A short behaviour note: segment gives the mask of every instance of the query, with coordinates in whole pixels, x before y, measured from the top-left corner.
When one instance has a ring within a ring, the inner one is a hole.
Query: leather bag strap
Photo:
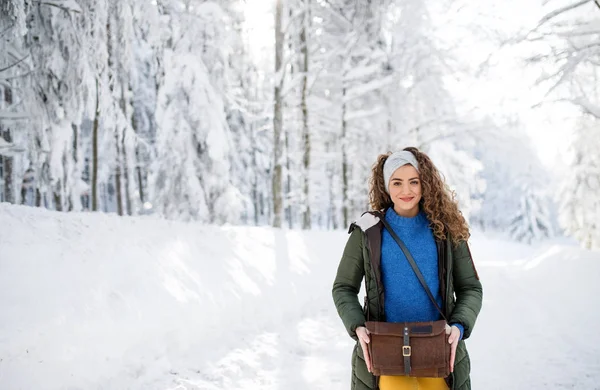
[[[412,353],[410,343],[409,328],[405,326],[403,334],[403,352],[405,372],[405,375],[409,376],[411,372],[411,357]]]
[[[437,310],[441,315],[443,319],[447,321],[446,317],[433,296],[422,275],[407,247],[394,231],[387,221],[382,217],[380,219],[385,227],[400,247],[406,257],[417,277],[419,281],[424,288],[427,294]]]

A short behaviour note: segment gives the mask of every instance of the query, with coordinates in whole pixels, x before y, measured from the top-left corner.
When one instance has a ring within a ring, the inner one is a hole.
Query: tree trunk
[[[347,156],[347,127],[346,114],[347,106],[345,100],[346,92],[346,88],[344,85],[342,92],[342,130],[341,134],[342,158],[342,200],[343,222],[343,226],[348,226],[349,216],[349,203],[348,192],[349,174]]]
[[[22,205],[26,205],[27,197],[27,191],[24,185],[22,185],[21,192],[21,197],[20,204]]]
[[[132,204],[130,195],[129,184],[129,176],[127,160],[127,151],[125,143],[125,137],[126,129],[124,129],[122,139],[123,171],[123,175],[125,195],[125,206],[127,215],[132,215]]]
[[[55,210],[61,212],[63,211],[62,203],[62,199],[59,191],[58,190],[54,190],[56,191],[53,191],[53,198],[55,205]],[[60,184],[58,184],[58,187],[60,187]]]
[[[106,182],[102,182],[100,186],[99,190],[102,201],[102,211],[106,213],[107,212],[109,211],[108,208],[109,207],[111,198],[108,192],[108,186]]]
[[[99,81],[96,77],[96,101],[95,114],[93,126],[92,139],[92,181],[91,185],[92,211],[98,211],[98,132],[100,111],[99,108]]]
[[[13,175],[14,177],[13,159],[15,159],[11,156],[7,156],[1,155],[3,168],[4,188],[4,201],[10,203],[15,203],[14,186]],[[12,137],[10,129],[4,129],[0,134],[8,143],[12,142]]]
[[[4,185],[4,201],[10,203],[15,203],[13,157],[11,156],[7,156],[1,155],[2,160]],[[0,135],[6,142],[11,143],[12,141],[12,137],[10,129],[0,126]],[[9,107],[13,103],[12,92],[11,88],[5,88],[3,99]]]
[[[338,215],[337,198],[335,194],[335,189],[336,187],[334,183],[337,179],[335,173],[335,161],[331,161],[326,164],[326,169],[328,181],[328,197],[329,201],[327,226],[334,229],[338,229]],[[325,146],[326,154],[328,155],[332,153],[331,142],[328,141]],[[337,140],[333,141],[337,143]]]
[[[272,182],[273,210],[273,227],[281,227],[282,223],[282,170],[281,157],[282,153],[281,146],[282,120],[283,120],[282,109],[282,86],[283,82],[282,71],[282,62],[284,37],[282,29],[282,21],[283,7],[282,0],[277,0],[276,4],[275,23],[275,61],[274,116],[273,120],[274,134],[274,166]]]
[[[308,89],[309,53],[308,48],[307,35],[310,25],[310,0],[305,0],[305,6],[303,22],[300,34],[300,44],[303,61],[303,65],[302,94],[301,99],[302,119],[303,129],[302,133],[303,145],[303,180],[304,208],[302,223],[303,229],[311,229],[311,217],[309,184],[310,174],[310,150],[311,150],[307,99]]]
[[[386,147],[385,152],[393,150],[393,137],[392,108],[391,106],[390,97],[386,91],[382,91],[382,95],[385,102],[387,118],[386,123]]]
[[[253,170],[252,168],[252,187],[251,194],[254,212],[254,225],[258,227],[259,221],[260,206],[259,203],[258,177],[257,160],[257,150],[255,128],[254,124],[251,124],[250,130],[251,134],[252,161]]]
[[[285,149],[284,149],[286,164],[286,186],[284,200],[285,206],[285,213],[289,228],[292,229],[294,225],[293,201],[297,203],[297,197],[292,196],[292,174],[293,172],[291,154],[290,143],[293,143],[294,138],[293,136],[296,132],[296,115],[295,107],[290,107],[292,111],[287,111],[292,114],[288,119],[288,123],[283,130],[285,139]],[[299,68],[301,72],[301,64],[290,60],[289,71],[286,78],[292,83],[294,83],[294,77]],[[294,56],[298,49],[299,40],[293,39],[287,39],[287,53],[291,53],[290,56]],[[294,11],[292,7],[288,7],[288,23],[294,25]],[[295,102],[295,96],[291,99]],[[287,68],[281,71],[286,72]],[[296,92],[295,87],[292,91]]]
[[[138,124],[134,111],[134,115],[132,115],[132,126],[133,130],[136,135],[135,156],[135,172],[137,181],[138,191],[138,195],[140,200],[140,204],[143,206],[145,202],[144,189],[143,182],[142,163],[142,153],[140,149],[140,143],[136,140],[140,137],[139,133]]]
[[[57,189],[61,198],[61,210],[68,211],[71,203],[69,198],[67,195],[67,190],[69,187],[73,187],[69,179],[69,166],[68,161],[69,157],[65,150],[63,154],[62,162],[63,166],[63,176],[60,185]]]
[[[292,179],[291,174],[290,150],[289,145],[290,132],[286,129],[284,132],[285,143],[286,175],[286,183],[285,196],[286,202],[285,213],[288,224],[289,229],[293,228],[292,206],[291,197],[291,191],[292,193],[291,184]]]
[[[132,215],[131,199],[129,189],[129,178],[127,158],[126,138],[126,134],[127,128],[124,128],[121,141],[123,160],[122,158],[123,171],[123,175],[125,191],[125,204],[127,215]],[[120,103],[121,109],[125,118],[127,119],[127,105],[125,97],[124,88],[125,81],[121,81],[121,99]]]
[[[254,222],[255,226],[258,226],[260,222],[259,216],[263,216],[262,195],[259,189],[259,182],[260,174],[258,168],[257,153],[258,155],[257,134],[256,122],[254,120],[250,125],[251,138],[252,158],[252,197],[254,212]],[[258,96],[256,92],[257,86],[254,85],[249,88],[253,88],[254,94],[253,98],[257,100]]]
[[[78,149],[78,127],[76,124],[72,124],[73,136],[73,152],[72,156],[75,172],[78,173],[71,178],[77,182],[71,184],[71,188],[69,200],[69,206],[68,211],[73,211],[74,207],[74,202],[73,197],[77,197],[77,204],[80,204],[80,197],[79,186],[81,178],[81,174],[78,168],[78,155],[77,157]],[[75,191],[75,193],[72,192]]]
[[[79,143],[79,139],[78,132],[80,127],[73,123],[71,125],[73,132],[73,151],[71,156],[74,166],[74,170],[75,174],[70,177],[77,182],[71,183],[70,188],[71,188],[70,195],[68,199],[68,211],[74,211],[74,205],[76,204],[80,205],[81,195],[79,191],[80,187],[81,176],[81,172],[79,169],[78,157]],[[73,199],[75,197],[78,199]]]
[[[289,229],[293,228],[292,208],[291,195],[292,179],[291,175],[292,173],[290,157],[290,139],[292,130],[290,128],[290,124],[288,121],[288,126],[282,128],[284,140],[285,140],[283,153],[285,153],[285,162],[286,166],[285,181],[285,196],[283,197],[285,200],[285,219],[287,220]],[[289,68],[288,76],[292,83],[296,70],[294,61],[292,61]],[[288,53],[295,53],[294,40],[288,39],[287,45]],[[293,16],[293,11],[290,7],[288,11],[288,17],[291,22]],[[282,110],[286,109],[284,108],[282,100]],[[282,70],[282,72],[286,70]]]
[[[35,207],[41,207],[42,203],[42,195],[38,183],[36,183],[35,188]]]
[[[141,162],[139,145],[136,145],[136,168],[138,187],[138,192],[140,200],[140,203],[143,205],[145,202],[144,192],[143,185],[143,178],[141,166]]]
[[[123,204],[122,193],[121,170],[121,154],[119,144],[120,146],[119,132],[117,129],[115,133],[116,157],[115,178],[115,182],[116,190],[115,188],[116,196],[117,208],[117,212],[119,216],[123,216]]]
[[[59,178],[51,188],[52,194],[52,198],[54,202],[54,206],[55,210],[61,212],[64,210],[64,205],[63,203],[65,190],[64,189],[66,186],[67,158],[66,153],[63,153],[61,159],[62,167],[62,171],[63,175]],[[50,182],[52,183],[53,179],[56,179],[52,176],[50,176]]]

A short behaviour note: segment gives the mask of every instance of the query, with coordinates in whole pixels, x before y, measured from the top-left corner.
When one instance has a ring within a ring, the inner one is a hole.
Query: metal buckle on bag
[[[403,356],[405,357],[407,357],[411,356],[412,353],[411,346],[403,346]]]

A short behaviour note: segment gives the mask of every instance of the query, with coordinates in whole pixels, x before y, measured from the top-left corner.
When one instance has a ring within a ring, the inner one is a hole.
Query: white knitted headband
[[[418,162],[416,158],[411,152],[407,151],[398,151],[390,155],[386,160],[384,164],[383,172],[385,181],[385,189],[389,194],[389,183],[394,172],[399,168],[405,165],[409,164],[413,166],[418,172],[419,170]]]

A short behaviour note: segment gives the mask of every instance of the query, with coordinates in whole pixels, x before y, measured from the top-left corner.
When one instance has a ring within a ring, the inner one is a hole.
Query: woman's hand
[[[446,325],[446,334],[449,334],[448,341],[451,345],[450,368],[450,372],[453,372],[456,352],[458,344],[460,340],[461,332],[459,328],[455,325],[451,326]]]
[[[360,343],[368,370],[370,373],[372,372],[371,367],[371,361],[367,345],[370,341],[369,333],[367,329],[362,326],[358,326],[355,331]]]

